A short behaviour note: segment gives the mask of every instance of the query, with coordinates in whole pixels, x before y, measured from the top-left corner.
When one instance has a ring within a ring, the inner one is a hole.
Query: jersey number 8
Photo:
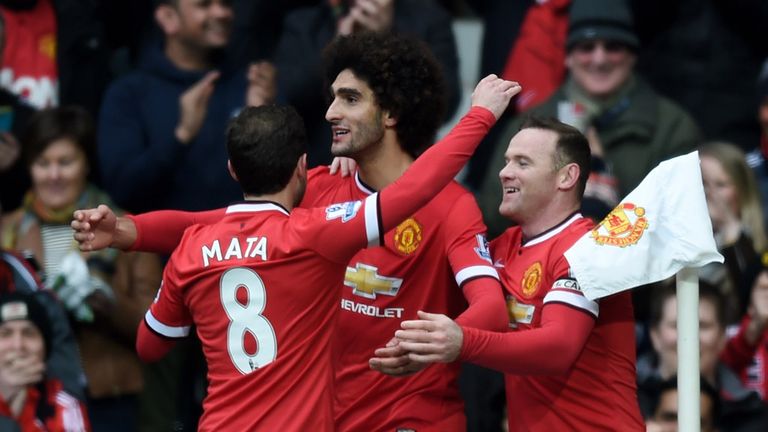
[[[227,333],[227,342],[229,354],[234,366],[243,374],[247,374],[274,361],[277,354],[277,339],[272,325],[262,314],[266,305],[266,290],[263,282],[259,275],[250,268],[242,267],[228,269],[222,276],[220,282],[220,292],[222,304],[230,320]],[[246,351],[245,342],[246,333],[250,333],[255,338],[257,347],[254,354],[250,354]],[[247,295],[244,304],[239,301],[237,295],[239,289],[244,289]]]

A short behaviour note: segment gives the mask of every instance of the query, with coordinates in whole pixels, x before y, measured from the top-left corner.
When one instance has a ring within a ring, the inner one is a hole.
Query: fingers
[[[341,165],[341,161],[339,157],[334,157],[333,161],[329,167],[329,174],[332,175],[336,174],[339,170]]]

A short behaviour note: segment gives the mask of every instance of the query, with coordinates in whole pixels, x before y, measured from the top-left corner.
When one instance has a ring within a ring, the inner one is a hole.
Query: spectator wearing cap
[[[51,349],[51,339],[52,329],[45,308],[29,295],[16,292],[0,294],[0,426],[1,430],[40,431],[89,431],[90,427],[85,406],[82,402],[64,390],[61,381],[46,376],[45,361]]]
[[[632,16],[626,2],[622,0],[574,0],[571,7],[565,62],[569,75],[566,80],[549,99],[519,116],[507,129],[495,146],[495,154],[478,196],[491,237],[501,232],[506,224],[497,211],[498,198],[502,192],[497,176],[504,162],[503,154],[510,139],[518,129],[524,117],[530,114],[542,117],[553,117],[578,128],[588,136],[593,157],[593,173],[587,186],[583,211],[592,218],[600,218],[618,202],[618,198],[630,192],[654,166],[663,160],[694,150],[700,138],[699,130],[691,117],[671,101],[658,95],[634,70],[639,42],[633,30]]]
[[[752,272],[753,277],[749,297],[749,305],[736,335],[729,339],[721,356],[722,361],[738,374],[745,387],[758,393],[764,401],[768,401],[768,251],[762,254],[758,267]]]

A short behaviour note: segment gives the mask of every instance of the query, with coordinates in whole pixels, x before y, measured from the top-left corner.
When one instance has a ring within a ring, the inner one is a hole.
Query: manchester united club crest
[[[409,218],[396,227],[394,238],[394,243],[397,250],[405,254],[410,254],[416,250],[422,241],[422,228],[418,222],[413,218]]]
[[[542,268],[541,263],[537,261],[537,262],[530,266],[524,273],[521,283],[521,288],[523,296],[527,298],[530,298],[534,296],[538,290],[541,283],[542,275]]]
[[[591,236],[597,244],[624,247],[636,244],[640,239],[645,231],[648,227],[648,221],[645,215],[645,209],[634,204],[630,203],[622,203],[611,211],[591,232]]]

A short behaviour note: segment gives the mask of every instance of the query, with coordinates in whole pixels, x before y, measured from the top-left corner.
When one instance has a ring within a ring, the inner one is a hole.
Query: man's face
[[[366,82],[357,78],[352,71],[346,69],[339,73],[332,85],[333,100],[326,113],[326,120],[330,122],[332,127],[332,146],[331,151],[334,156],[344,156],[357,159],[367,151],[370,151],[383,140],[385,129],[384,121],[386,114],[377,104],[373,92]]]
[[[505,154],[506,166],[499,172],[502,188],[502,199],[499,210],[502,215],[520,224],[530,221],[552,199],[557,190],[557,171],[554,165],[554,155],[556,147],[557,135],[554,131],[532,128],[527,128],[518,132],[512,139]]]
[[[678,391],[675,389],[669,389],[660,395],[659,403],[653,416],[652,422],[659,427],[653,430],[657,432],[678,432]],[[701,432],[709,432],[713,431],[714,425],[714,403],[707,393],[701,392],[700,398]]]
[[[637,57],[624,45],[619,43],[597,39],[577,43],[567,54],[566,63],[575,82],[581,88],[591,97],[600,98],[610,97],[618,91],[630,78]]]
[[[22,359],[25,361],[35,361],[42,362],[45,356],[45,347],[42,335],[37,326],[28,320],[13,320],[0,324],[0,355],[3,361],[14,359]]]
[[[231,5],[231,0],[178,0],[175,12],[178,17],[178,30],[177,35],[182,43],[200,48],[211,49],[225,48],[229,41],[233,19],[233,11]]]
[[[701,298],[699,304],[699,331],[700,353],[700,371],[705,376],[713,376],[718,361],[719,355],[725,345],[726,340],[724,328],[718,320],[716,308],[710,298]],[[660,367],[665,371],[674,373],[677,369],[677,306],[676,297],[672,296],[667,299],[662,309],[662,316],[658,327],[651,329],[651,339],[654,349],[659,356]]]

